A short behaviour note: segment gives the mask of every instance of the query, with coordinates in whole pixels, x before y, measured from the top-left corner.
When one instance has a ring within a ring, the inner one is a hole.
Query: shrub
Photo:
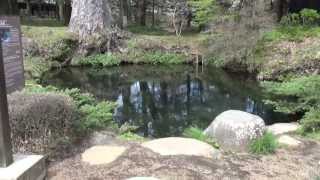
[[[318,90],[320,86],[320,75],[314,75],[312,76],[308,76],[296,78],[293,78],[283,82],[265,82],[263,85],[271,96],[269,99],[265,101],[265,102],[274,106],[277,111],[289,114],[294,114],[303,112],[307,112],[317,107],[320,103],[320,91]]]
[[[184,61],[185,63],[186,58],[185,56],[181,54],[171,53],[167,53],[156,51],[154,52],[148,52],[143,55],[144,62],[150,63],[153,64],[182,64]]]
[[[79,124],[81,129],[89,130],[96,129],[101,129],[114,125],[112,119],[113,121],[113,116],[112,112],[115,107],[115,103],[107,102],[101,102],[95,105],[84,105],[80,108],[80,112],[85,115],[84,116],[80,122],[80,124]]]
[[[70,97],[58,94],[50,93],[41,93],[35,94],[23,92],[20,92],[9,95],[8,101],[9,105],[10,125],[11,123],[13,148],[14,152],[24,153],[28,152],[44,154],[49,153],[56,148],[59,143],[69,139],[73,133],[73,129],[76,111],[76,107]]]
[[[190,138],[199,140],[200,141],[205,142],[211,145],[216,148],[219,148],[219,145],[215,142],[213,138],[207,136],[202,132],[204,131],[196,127],[190,127],[186,129],[185,130],[183,134],[183,136]]]
[[[269,132],[266,132],[261,138],[255,139],[251,142],[249,146],[249,150],[251,153],[258,154],[269,154],[274,153],[278,146],[278,142],[277,141],[276,136]]]
[[[310,9],[304,9],[300,11],[300,15],[302,19],[303,23],[303,25],[313,25],[318,24],[318,23],[320,19],[320,14],[316,11],[318,10]]]
[[[128,132],[121,134],[119,137],[120,139],[128,141],[144,141],[145,139],[145,138],[134,133],[130,132]]]
[[[121,62],[118,57],[114,56],[116,55],[108,54],[96,54],[98,55],[94,55],[86,57],[80,58],[79,63],[79,65],[83,65],[98,66],[106,67],[109,66],[119,65]]]
[[[320,111],[318,107],[317,109],[313,109],[306,113],[301,121],[302,131],[303,134],[314,133],[320,132]]]

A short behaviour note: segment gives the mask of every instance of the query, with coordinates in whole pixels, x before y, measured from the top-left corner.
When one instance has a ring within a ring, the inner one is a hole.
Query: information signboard
[[[3,31],[2,36],[2,43],[4,70],[5,71],[6,83],[7,92],[8,94],[12,92],[17,90],[21,90],[24,86],[25,82],[24,75],[23,58],[22,49],[22,43],[21,36],[20,21],[19,17],[13,16],[0,16],[0,29]]]

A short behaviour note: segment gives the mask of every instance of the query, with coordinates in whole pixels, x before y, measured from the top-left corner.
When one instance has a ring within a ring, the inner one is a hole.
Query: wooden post
[[[9,122],[8,108],[7,95],[5,78],[4,65],[4,61],[2,47],[2,42],[3,30],[0,29],[0,168],[4,168],[9,166],[9,165],[13,163],[12,149],[11,138],[11,132]]]

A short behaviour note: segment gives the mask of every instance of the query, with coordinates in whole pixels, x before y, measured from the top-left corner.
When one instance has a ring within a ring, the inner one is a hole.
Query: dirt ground
[[[251,180],[262,180],[266,179],[283,180],[318,180],[320,173],[320,143],[315,141],[298,139],[304,144],[297,148],[281,147],[274,155],[262,156],[257,156],[249,154],[236,154],[223,152],[221,159],[210,159],[202,157],[186,156],[162,156],[140,146],[139,143],[126,142],[116,139],[115,136],[108,133],[101,133],[95,135],[84,142],[73,153],[71,157],[50,164],[48,170],[48,180],[122,180],[130,177],[139,176],[151,176],[166,180],[213,180],[217,179],[226,180],[240,179]],[[119,158],[110,164],[97,166],[91,166],[81,161],[81,153],[86,149],[94,145],[109,145],[123,145],[128,147],[127,151]]]

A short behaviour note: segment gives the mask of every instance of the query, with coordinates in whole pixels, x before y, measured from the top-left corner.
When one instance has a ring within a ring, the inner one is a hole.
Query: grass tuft
[[[196,139],[203,142],[207,143],[218,149],[219,148],[220,148],[218,144],[216,143],[214,139],[209,137],[202,132],[204,131],[199,128],[195,127],[190,127],[188,128],[184,131],[183,136],[194,139]]]
[[[275,153],[275,151],[278,147],[278,143],[275,135],[269,132],[266,132],[262,137],[254,140],[250,143],[249,149],[251,153],[256,154],[262,154],[266,155],[267,154],[271,154]]]

